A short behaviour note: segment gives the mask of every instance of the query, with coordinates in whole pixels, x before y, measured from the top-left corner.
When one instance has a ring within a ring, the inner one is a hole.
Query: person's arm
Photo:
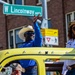
[[[35,36],[34,42],[34,46],[38,47],[42,46],[42,37],[40,29],[37,22],[34,22],[34,26]]]
[[[62,71],[62,75],[64,75],[64,73],[66,73],[68,69],[66,68],[69,66],[67,66],[69,62],[69,60],[64,60],[64,63]],[[71,46],[71,41],[69,40],[66,44],[66,48],[70,48]]]
[[[62,75],[64,75],[67,71],[67,63],[66,65],[67,60],[65,60],[64,63],[62,70]]]
[[[39,14],[38,16],[34,16],[33,20],[33,24],[35,35],[35,36],[34,40],[29,43],[25,44],[23,44],[18,48],[27,47],[41,47],[42,45],[42,37],[41,33],[37,20],[39,18]]]

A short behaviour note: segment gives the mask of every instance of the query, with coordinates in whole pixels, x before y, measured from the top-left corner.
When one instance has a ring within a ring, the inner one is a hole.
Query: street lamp
[[[0,3],[4,4],[8,4],[8,3],[2,0],[0,0]]]

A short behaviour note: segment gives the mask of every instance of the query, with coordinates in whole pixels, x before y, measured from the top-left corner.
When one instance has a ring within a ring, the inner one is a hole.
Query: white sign
[[[44,39],[45,44],[54,45],[58,45],[58,37],[50,36],[45,36]]]
[[[41,28],[48,28],[48,20],[44,19],[43,20],[41,26]]]
[[[41,32],[43,36],[43,44],[50,45],[58,45],[58,29],[49,29],[45,28],[47,29],[41,29]]]

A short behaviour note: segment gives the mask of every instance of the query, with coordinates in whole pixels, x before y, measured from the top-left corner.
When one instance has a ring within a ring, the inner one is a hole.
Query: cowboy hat
[[[69,23],[69,28],[74,25],[75,25],[75,20]]]
[[[20,39],[25,40],[24,33],[28,31],[34,31],[33,27],[29,25],[29,26],[26,27],[21,29],[18,34],[20,38]]]
[[[10,63],[10,67],[15,70],[17,70],[24,73],[25,71],[25,70],[20,64],[16,63],[12,63],[11,65]]]

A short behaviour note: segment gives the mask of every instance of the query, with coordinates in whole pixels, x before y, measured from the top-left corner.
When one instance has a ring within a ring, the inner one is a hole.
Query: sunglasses
[[[35,33],[32,31],[28,31],[23,34],[31,35]]]
[[[75,27],[71,28],[75,31]]]

